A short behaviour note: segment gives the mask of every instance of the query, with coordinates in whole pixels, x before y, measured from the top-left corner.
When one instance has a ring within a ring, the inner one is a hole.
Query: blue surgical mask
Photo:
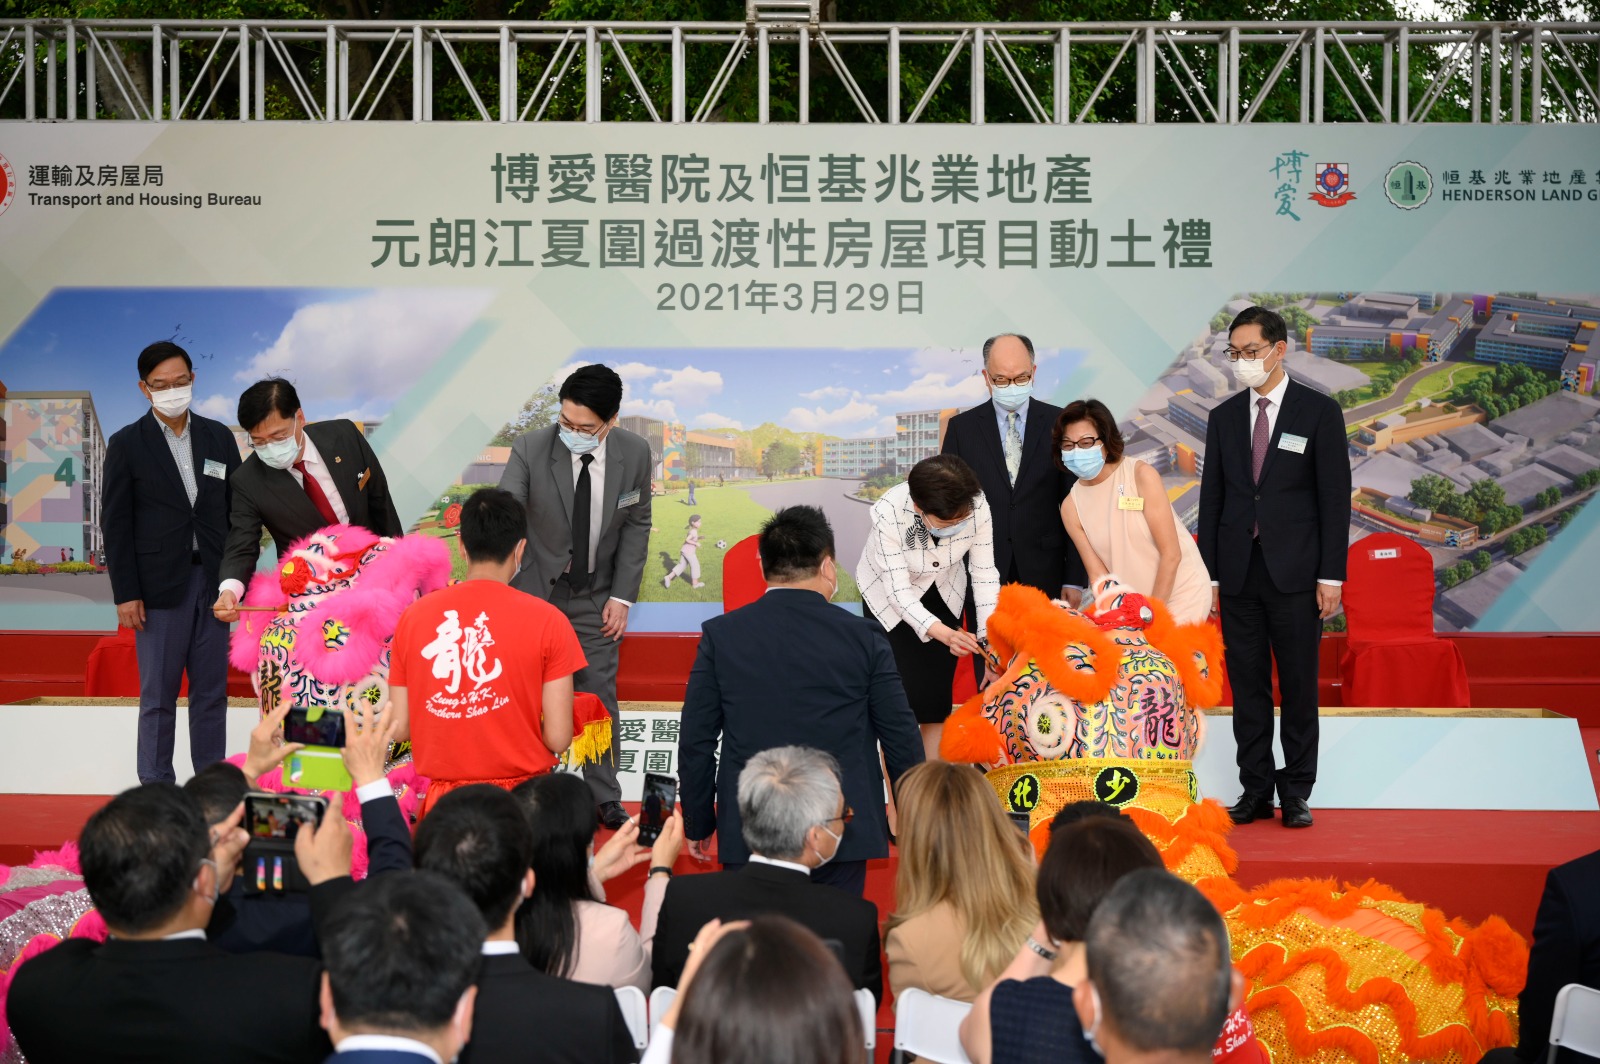
[[[1062,460],[1068,470],[1080,479],[1092,479],[1102,471],[1105,465],[1105,458],[1102,448],[1097,445],[1091,449],[1068,448],[1062,450]]]
[[[600,442],[598,435],[591,435],[570,430],[562,426],[558,426],[558,435],[561,442],[572,454],[579,455],[590,453],[598,447]]]
[[[1014,384],[1002,387],[993,387],[992,392],[994,402],[1003,409],[1010,411],[1018,410],[1029,401],[1032,390],[1032,382],[1025,384]]]
[[[269,467],[280,470],[289,469],[297,459],[301,448],[296,436],[292,435],[282,440],[277,440],[261,445],[253,445],[253,449],[257,457]]]
[[[926,526],[928,531],[933,537],[942,539],[953,536],[963,531],[972,521],[971,517],[955,524],[940,528],[930,525]]]

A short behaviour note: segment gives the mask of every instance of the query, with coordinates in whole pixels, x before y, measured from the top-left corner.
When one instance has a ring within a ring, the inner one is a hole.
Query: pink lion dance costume
[[[944,759],[984,765],[998,797],[1013,811],[1030,813],[1034,846],[1043,853],[1054,813],[1068,802],[1093,799],[1117,806],[1153,840],[1170,870],[1194,883],[1219,909],[1228,927],[1235,965],[1249,980],[1246,1004],[1257,1038],[1275,1061],[1313,1061],[1319,1064],[1397,1064],[1411,1060],[1473,1063],[1489,1048],[1516,1042],[1517,995],[1526,977],[1528,946],[1497,916],[1475,927],[1414,902],[1375,881],[1356,886],[1328,880],[1278,880],[1248,891],[1231,878],[1239,859],[1227,842],[1232,821],[1215,799],[1201,800],[1191,762],[1204,736],[1204,709],[1217,706],[1222,694],[1221,640],[1210,625],[1176,626],[1164,608],[1108,578],[1099,582],[1094,606],[1082,613],[1019,584],[1004,587],[989,623],[991,684],[949,717],[940,747]]]
[[[272,608],[271,612],[246,611],[232,636],[231,657],[234,667],[251,675],[263,712],[283,701],[334,711],[387,704],[391,642],[400,616],[414,600],[447,584],[452,566],[445,542],[429,536],[381,537],[360,526],[332,525],[294,544],[274,570],[256,573],[240,605]],[[399,743],[391,751],[386,773],[406,816],[413,818],[428,782],[413,771],[408,744]],[[344,814],[357,832],[356,869],[358,876],[365,870],[364,836],[359,834],[359,804],[349,792],[343,796]],[[258,779],[257,788],[281,792],[298,790],[286,784],[280,768]]]

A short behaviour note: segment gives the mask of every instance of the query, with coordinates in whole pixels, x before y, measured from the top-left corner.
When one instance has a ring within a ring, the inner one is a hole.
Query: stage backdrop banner
[[[1018,330],[1039,348],[1039,398],[1099,397],[1122,417],[1129,453],[1155,464],[1180,515],[1195,520],[1208,413],[1235,388],[1224,353],[1227,321],[1251,302],[1277,307],[1291,325],[1290,374],[1336,397],[1346,414],[1355,487],[1351,537],[1400,530],[1431,551],[1440,583],[1435,616],[1441,630],[1590,630],[1600,626],[1597,509],[1585,505],[1600,483],[1600,402],[1594,392],[1600,312],[1600,150],[1583,127],[1219,127],[478,125],[82,122],[0,126],[0,377],[5,393],[0,629],[108,629],[115,625],[98,516],[106,438],[148,409],[136,387],[135,355],[149,342],[171,338],[195,356],[197,411],[233,425],[239,391],[263,375],[291,377],[312,420],[351,417],[373,439],[406,520],[455,544],[458,502],[479,485],[497,483],[514,437],[554,419],[554,381],[584,361],[612,364],[627,382],[622,424],[650,440],[656,463],[652,543],[634,631],[691,631],[721,608],[722,556],[783,504],[819,504],[835,524],[843,568],[853,571],[866,538],[868,503],[939,446],[948,417],[987,398],[979,372],[984,337]]]

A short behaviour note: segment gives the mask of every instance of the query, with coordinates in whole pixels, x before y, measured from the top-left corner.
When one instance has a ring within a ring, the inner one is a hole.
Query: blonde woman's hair
[[[886,932],[944,901],[954,908],[965,928],[960,959],[963,976],[976,991],[990,984],[1006,967],[1038,920],[1034,872],[1025,840],[1000,809],[999,801],[980,773],[968,765],[929,760],[906,773],[897,784],[899,862],[896,880],[896,910],[887,923]]]

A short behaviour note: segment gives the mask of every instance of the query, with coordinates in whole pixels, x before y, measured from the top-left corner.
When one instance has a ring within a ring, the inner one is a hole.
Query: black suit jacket
[[[292,543],[322,528],[326,523],[290,470],[272,469],[251,453],[232,478],[233,494],[230,525],[219,579],[236,579],[248,586],[258,558],[263,527],[272,537],[279,556],[284,556]],[[386,476],[371,447],[354,423],[346,419],[308,424],[305,430],[329,469],[352,525],[364,526],[380,536],[397,536],[405,534],[390,496]]]
[[[1291,376],[1275,423],[1259,484],[1252,479],[1252,439],[1257,413],[1254,390],[1245,389],[1219,404],[1209,416],[1199,508],[1198,541],[1203,560],[1224,595],[1241,591],[1251,554],[1252,527],[1259,523],[1260,544],[1266,567],[1277,590],[1286,593],[1311,591],[1319,579],[1344,580],[1353,488],[1342,410],[1332,398],[1297,382]],[[1306,441],[1301,452],[1282,447],[1285,432]]]
[[[1053,428],[1063,408],[1032,398],[1028,404],[1017,484],[1012,485],[1006,469],[1003,444],[993,400],[953,416],[947,426],[941,453],[958,455],[976,471],[994,520],[994,558],[1002,580],[1006,580],[1014,560],[1019,580],[1056,598],[1064,585],[1083,586],[1087,581],[1086,570],[1064,529],[1059,508],[1077,478],[1061,469],[1051,452]]]
[[[1546,1060],[1555,997],[1562,987],[1573,982],[1600,990],[1600,850],[1553,869],[1547,874],[1546,885],[1536,916],[1526,984],[1520,998],[1519,1058],[1530,1063]],[[1558,1054],[1558,1064],[1594,1059],[1564,1050]]]
[[[171,608],[180,605],[191,575],[192,555],[196,540],[209,587],[217,583],[232,502],[230,479],[241,464],[233,434],[221,423],[189,412],[189,431],[197,496],[191,507],[179,470],[153,410],[113,434],[107,445],[102,485],[101,526],[105,544],[105,558],[116,603],[142,600],[147,608]],[[224,477],[204,475],[207,460],[223,465]]]
[[[919,728],[909,707],[888,640],[880,626],[834,606],[813,590],[774,588],[749,605],[705,622],[680,719],[679,767],[686,835],[699,841],[717,832],[720,859],[733,865],[748,859],[737,801],[737,779],[751,757],[765,749],[801,744],[830,752],[840,763],[843,795],[856,816],[846,828],[835,858],[844,862],[888,856],[888,830],[877,745],[881,742],[892,783],[925,758]],[[719,736],[722,744],[720,766],[716,754]]]
[[[208,940],[227,953],[246,953],[268,951],[320,959],[309,893],[303,892],[280,894],[247,894],[242,874],[219,899],[207,929]],[[411,836],[402,811],[391,793],[364,802],[361,807],[363,829],[367,839],[368,877],[413,868]],[[254,872],[246,869],[243,859],[239,868],[247,875]]]
[[[632,1064],[640,1058],[612,989],[561,979],[535,969],[521,954],[485,956],[474,1011],[471,1039],[461,1054],[460,1064],[518,1064],[534,1060],[542,1064]]]
[[[140,941],[69,939],[19,966],[6,1001],[7,1020],[30,1064],[81,1064],[86,1061],[179,1064],[251,1064],[317,1064],[332,1048],[319,1023],[319,963],[308,959],[270,954],[231,955],[202,940]]]
[[[841,958],[855,989],[868,989],[881,1003],[882,967],[877,908],[872,902],[830,886],[813,883],[807,874],[767,864],[751,863],[740,869],[675,877],[668,886],[658,920],[652,958],[652,987],[677,985],[686,962],[689,944],[710,919],[735,920],[764,915],[783,915],[803,925],[825,940],[834,940],[841,948]]]

